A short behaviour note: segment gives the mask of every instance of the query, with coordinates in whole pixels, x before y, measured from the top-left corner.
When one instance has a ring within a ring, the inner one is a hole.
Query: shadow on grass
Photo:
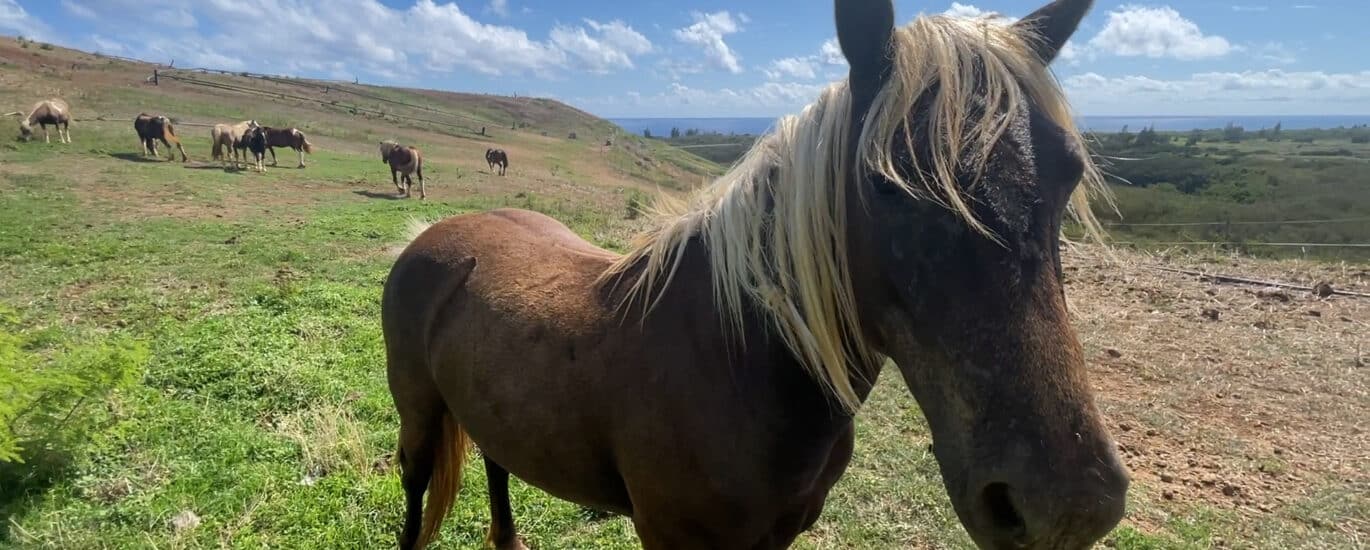
[[[139,153],[123,152],[125,153],[110,153],[109,156],[118,159],[130,162],[151,163],[164,163],[171,162],[160,158],[147,157]]]
[[[42,502],[48,490],[74,475],[74,457],[67,447],[61,445],[48,449],[38,448],[21,453],[24,463],[0,462],[0,517],[9,518],[17,517],[30,507]],[[0,543],[15,542],[9,539],[15,534],[12,529],[0,529]]]
[[[403,195],[387,193],[381,193],[368,190],[357,190],[352,193],[360,196],[373,199],[384,200],[405,200],[408,198]]]

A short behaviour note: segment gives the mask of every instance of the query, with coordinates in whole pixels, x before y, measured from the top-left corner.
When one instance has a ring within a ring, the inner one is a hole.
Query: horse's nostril
[[[1026,523],[1013,501],[1012,489],[1006,483],[992,483],[985,487],[981,496],[981,502],[982,510],[994,530],[1002,536],[1013,538],[1018,538],[1026,534]]]

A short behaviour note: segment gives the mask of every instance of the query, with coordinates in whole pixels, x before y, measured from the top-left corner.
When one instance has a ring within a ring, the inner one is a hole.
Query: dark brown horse
[[[403,146],[392,140],[387,140],[380,143],[380,150],[381,160],[390,166],[393,181],[400,193],[409,198],[413,183],[410,173],[417,175],[420,187],[421,200],[427,199],[422,170],[422,154],[418,149],[410,146]]]
[[[299,163],[297,168],[305,168],[304,153],[312,153],[312,147],[304,133],[295,128],[278,128],[264,127],[267,144],[267,151],[271,156],[272,160],[271,165],[276,167],[277,161],[274,152],[274,147],[289,147],[297,152]]]
[[[783,118],[736,167],[687,204],[667,208],[657,225],[621,256],[593,246],[554,219],[512,208],[450,218],[421,232],[398,257],[384,286],[382,316],[390,387],[400,419],[398,456],[408,507],[400,548],[422,547],[432,540],[455,497],[469,441],[480,446],[488,479],[492,519],[488,540],[500,549],[519,548],[507,489],[510,473],[562,499],[630,516],[644,548],[785,549],[819,517],[828,492],[847,468],[854,444],[853,419],[890,358],[927,417],[946,491],[969,536],[983,548],[1085,548],[1109,532],[1124,514],[1128,478],[1092,396],[1081,347],[1069,322],[1059,257],[1061,223],[1067,212],[1098,236],[1087,195],[1103,189],[1059,88],[1047,68],[1086,14],[1091,0],[1058,0],[1012,25],[929,15],[897,29],[890,0],[837,0],[837,36],[851,72],[797,116]]]
[[[170,120],[164,116],[156,116],[142,113],[134,119],[134,127],[142,144],[144,156],[158,157],[155,142],[159,140],[170,150],[172,142],[180,152],[183,162],[187,162],[187,156]],[[175,152],[169,152],[169,159],[174,160]]]
[[[507,154],[501,149],[488,149],[485,157],[492,173],[494,173],[495,167],[499,165],[499,175],[504,176],[509,163]]]

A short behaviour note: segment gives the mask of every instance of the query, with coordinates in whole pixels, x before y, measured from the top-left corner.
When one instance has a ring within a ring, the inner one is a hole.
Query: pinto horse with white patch
[[[393,182],[401,194],[407,197],[411,196],[413,181],[409,174],[417,175],[419,183],[421,200],[427,199],[422,168],[422,154],[417,148],[402,145],[392,140],[385,140],[380,143],[379,149],[382,161],[390,167]]]
[[[164,116],[154,116],[146,113],[142,113],[134,119],[134,127],[142,144],[144,156],[158,157],[155,142],[159,140],[169,149],[169,160],[174,160],[175,152],[170,150],[172,142],[182,155],[182,162],[187,162],[187,156],[170,120]]]

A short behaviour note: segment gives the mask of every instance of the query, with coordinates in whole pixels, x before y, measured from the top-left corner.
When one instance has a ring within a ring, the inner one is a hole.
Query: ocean
[[[1321,129],[1370,125],[1370,115],[1302,115],[1296,116],[1084,116],[1078,122],[1083,129],[1102,132],[1118,131],[1126,125],[1134,132],[1152,125],[1159,131],[1187,131],[1195,129],[1220,129],[1231,123],[1252,131],[1272,127],[1278,123],[1286,130],[1307,129]],[[668,136],[674,127],[684,132],[689,129],[726,134],[760,134],[770,130],[776,118],[744,117],[740,118],[610,118],[609,120],[629,132],[640,134],[647,128],[656,136]]]

